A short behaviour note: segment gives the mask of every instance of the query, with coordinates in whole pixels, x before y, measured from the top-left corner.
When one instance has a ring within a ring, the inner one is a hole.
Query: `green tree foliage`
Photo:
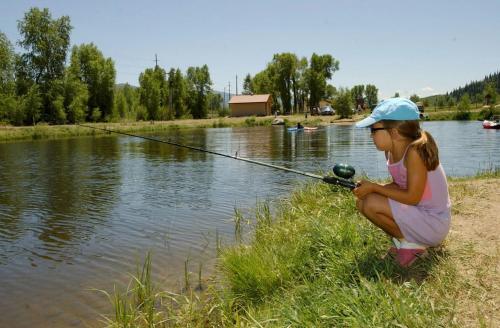
[[[325,97],[327,99],[333,99],[337,92],[337,90],[333,85],[329,84],[328,84],[326,88],[326,92]]]
[[[67,120],[71,123],[78,123],[84,121],[86,117],[88,110],[88,103],[89,95],[87,87],[84,83],[76,79],[72,79],[66,83],[66,95],[65,100],[68,102],[67,107]]]
[[[210,112],[210,116],[214,118],[215,114],[221,112],[223,99],[222,100],[222,95],[218,93],[214,93],[210,92],[209,94],[208,92],[208,105]]]
[[[364,99],[365,87],[364,85],[356,85],[352,87],[350,91],[352,103],[356,105],[359,103],[364,103]]]
[[[252,80],[252,94],[271,94],[272,102],[272,111],[275,112],[280,110],[280,105],[278,93],[274,87],[273,82],[271,78],[271,74],[268,68],[256,74]]]
[[[40,94],[38,85],[34,84],[29,90],[27,94],[21,97],[21,107],[19,112],[15,115],[14,120],[14,124],[21,125],[25,121],[26,121],[34,125],[36,124],[40,117],[43,104],[42,103],[42,98]]]
[[[410,96],[410,100],[414,102],[415,103],[419,102],[420,101],[420,97],[416,94],[414,94]]]
[[[466,92],[461,98],[457,106],[457,110],[460,112],[466,112],[470,111],[470,108],[471,104],[469,95]]]
[[[369,84],[365,86],[365,93],[368,107],[371,109],[372,109],[377,105],[378,101],[378,89],[375,85]]]
[[[342,88],[341,87],[338,91],[333,104],[337,114],[340,115],[340,118],[347,118],[351,117],[352,113],[352,97],[351,93],[348,89]]]
[[[495,84],[491,82],[489,83],[487,83],[484,89],[483,96],[485,100],[485,104],[487,105],[492,104],[496,104],[497,93],[495,88]]]
[[[140,104],[144,106],[147,112],[147,119],[152,120],[156,120],[160,119],[161,113],[161,109],[163,106],[167,106],[167,97],[168,93],[167,89],[166,74],[165,70],[157,66],[153,69],[146,69],[145,72],[141,73],[139,77],[139,94]]]
[[[296,71],[296,75],[293,82],[294,88],[294,106],[296,105],[301,111],[305,111],[305,106],[308,96],[306,76],[306,72],[308,68],[308,61],[306,57],[302,57],[298,62],[297,70]],[[329,94],[327,89],[328,96]]]
[[[339,69],[339,62],[330,55],[318,55],[314,52],[310,61],[310,66],[305,73],[306,87],[309,93],[309,107],[314,107],[319,106],[319,101],[326,96],[326,92],[327,80],[332,79],[333,73]]]
[[[298,60],[297,55],[290,53],[282,53],[280,54],[275,54],[272,61],[269,65],[269,71],[274,85],[274,89],[278,91],[278,94],[285,113],[292,113],[292,89],[293,85],[292,82],[297,74]]]
[[[203,118],[207,116],[208,103],[207,98],[208,93],[211,91],[211,87],[212,83],[210,77],[209,70],[207,65],[203,65],[202,67],[189,67],[187,71],[186,77],[188,94],[188,107],[192,116],[196,119]]]
[[[18,27],[21,37],[19,44],[26,52],[22,54],[19,58],[18,68],[23,67],[18,70],[20,80],[23,81],[24,88],[17,89],[19,91],[28,92],[29,87],[25,80],[30,80],[39,87],[39,91],[42,98],[43,107],[42,118],[52,122],[57,120],[55,116],[59,110],[52,107],[60,103],[54,103],[54,90],[49,89],[57,84],[51,83],[55,80],[62,79],[64,75],[66,55],[70,44],[70,33],[72,28],[70,24],[70,20],[68,16],[63,16],[58,19],[53,19],[48,9],[31,8],[18,23]],[[61,95],[55,95],[56,98]]]
[[[250,74],[247,74],[245,78],[244,79],[243,86],[243,90],[242,94],[245,95],[251,95],[252,93],[253,87],[252,82],[252,78]]]
[[[468,93],[472,100],[477,96],[482,96],[484,97],[486,90],[488,86],[497,92],[500,92],[500,72],[496,72],[487,76],[485,76],[483,80],[479,81],[474,81],[467,84],[463,87],[458,88],[449,93],[449,96],[453,98],[456,102],[463,94]]]
[[[460,100],[457,105],[457,113],[455,116],[456,119],[461,120],[466,120],[470,118],[470,106],[471,104],[469,95],[466,93],[464,94],[463,94]]]
[[[8,39],[5,34],[0,31],[0,97],[3,95],[13,94],[14,90],[14,74],[15,54],[12,45]]]
[[[123,93],[124,92],[115,92],[115,103],[114,107],[116,112],[116,114],[120,119],[124,119],[129,111],[128,105],[125,97]]]
[[[100,50],[93,44],[91,43],[73,47],[70,61],[70,65],[68,69],[70,80],[76,79],[82,82],[87,86],[88,94],[88,103],[86,112],[86,116],[89,120],[92,115],[93,108],[99,107],[101,113],[101,117],[108,121],[111,118],[113,109],[116,71],[115,72],[114,64],[111,58],[105,58]]]
[[[175,118],[180,118],[184,116],[186,112],[186,103],[187,87],[185,79],[182,74],[181,70],[172,68],[169,72],[168,76],[169,104],[169,108],[174,111]]]

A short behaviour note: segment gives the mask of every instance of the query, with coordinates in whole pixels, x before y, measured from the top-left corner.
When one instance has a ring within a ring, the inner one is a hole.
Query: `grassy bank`
[[[430,256],[409,269],[401,269],[390,259],[382,259],[389,244],[388,238],[359,215],[355,209],[353,196],[348,192],[325,184],[309,184],[301,187],[283,202],[273,217],[265,204],[257,207],[252,223],[252,235],[248,244],[240,244],[222,249],[218,263],[218,274],[210,284],[208,291],[201,294],[189,289],[181,295],[155,292],[148,276],[148,265],[139,273],[127,293],[118,293],[110,298],[117,309],[105,324],[112,327],[194,327],[371,327],[388,326],[411,327],[470,326],[488,326],[492,324],[491,313],[495,313],[495,303],[484,302],[495,290],[492,280],[498,282],[498,274],[489,267],[477,266],[463,274],[463,267],[479,254],[473,245],[455,239],[453,233],[442,247],[431,251]],[[492,192],[499,189],[500,175],[497,170],[474,178],[456,179],[451,182],[451,193],[455,206],[453,215],[455,219],[468,209],[463,207],[465,198],[485,197],[472,188],[476,182],[488,182]],[[498,248],[488,259],[494,263],[498,260]]]
[[[239,127],[271,126],[275,116],[269,116],[267,117],[229,117],[197,120],[191,119],[168,121],[101,123],[86,123],[86,125],[116,130],[121,132],[136,133],[160,132],[175,129],[204,128]],[[29,126],[17,127],[5,125],[0,125],[0,142],[20,140],[54,139],[59,138],[100,135],[105,134],[105,132],[82,127],[75,125],[54,125],[40,124],[35,126]],[[350,124],[367,116],[370,113],[365,113],[361,115],[355,115],[349,119],[341,119],[337,116],[309,116],[306,119],[303,114],[284,116],[280,116],[284,121],[285,125],[290,126],[294,126],[300,121],[302,125],[309,126],[316,126],[333,124]],[[457,113],[456,108],[443,109],[431,109],[426,112],[430,121],[445,120],[453,120],[457,119]],[[482,109],[473,109],[468,117],[469,120],[476,120],[483,116]]]
[[[272,117],[253,117],[205,119],[194,120],[192,119],[187,120],[138,122],[102,123],[84,123],[88,125],[103,128],[111,129],[122,132],[134,133],[135,132],[145,133],[152,132],[160,132],[175,129],[204,128],[239,127],[271,126],[274,116]],[[50,139],[69,137],[103,135],[107,132],[90,129],[76,125],[54,125],[40,124],[35,126],[27,126],[19,127],[0,125],[0,142],[4,141]],[[335,119],[331,117],[310,117],[306,120],[303,115],[295,115],[291,116],[283,117],[286,125],[294,125],[300,122],[304,125],[313,126],[328,124]]]

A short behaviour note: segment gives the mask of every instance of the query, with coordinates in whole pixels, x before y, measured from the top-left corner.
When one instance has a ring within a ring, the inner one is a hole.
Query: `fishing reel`
[[[355,173],[355,169],[351,166],[347,164],[340,163],[336,163],[333,167],[333,172],[336,176],[327,176],[323,177],[323,181],[327,183],[333,184],[348,188],[352,190],[357,187],[356,183],[352,179]]]

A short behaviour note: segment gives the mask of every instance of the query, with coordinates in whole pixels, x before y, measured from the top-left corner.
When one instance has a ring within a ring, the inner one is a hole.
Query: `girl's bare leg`
[[[356,205],[359,211],[373,223],[384,231],[391,236],[400,239],[404,238],[403,234],[394,220],[390,206],[387,198],[381,195],[374,193],[369,193],[364,199],[360,200],[358,198]]]

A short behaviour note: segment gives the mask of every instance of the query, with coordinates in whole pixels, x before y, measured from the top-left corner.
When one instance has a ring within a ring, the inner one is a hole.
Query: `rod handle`
[[[327,183],[341,186],[349,189],[352,190],[355,188],[356,188],[356,183],[352,181],[346,179],[334,177],[335,176],[324,176],[323,179],[323,181]]]

